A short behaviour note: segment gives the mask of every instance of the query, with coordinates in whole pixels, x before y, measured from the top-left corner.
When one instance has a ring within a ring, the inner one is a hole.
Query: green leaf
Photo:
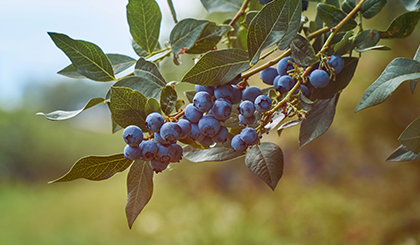
[[[280,136],[283,130],[291,127],[296,126],[300,124],[301,124],[302,120],[301,118],[301,120],[297,120],[289,121],[281,125],[277,130],[278,137],[279,136]]]
[[[413,12],[409,12],[401,15],[393,20],[386,31],[382,32],[380,32],[380,36],[382,39],[397,38],[405,38],[411,35],[411,34],[414,30],[420,18],[420,11],[417,11]]]
[[[309,66],[315,63],[319,62],[319,58],[315,55],[315,52],[312,46],[306,38],[299,34],[297,34],[295,39],[293,41],[290,46],[291,48],[291,55],[294,61],[300,66]]]
[[[249,26],[254,17],[258,14],[259,11],[250,11],[246,13],[245,20],[247,26]]]
[[[343,11],[348,14],[349,13],[355,8],[356,4],[354,0],[345,0],[344,2],[343,0],[342,7],[341,5]]]
[[[338,55],[342,55],[347,53],[351,48],[352,44],[352,42],[350,39],[353,35],[354,32],[353,31],[349,31],[345,33],[345,34],[339,42],[334,45],[334,54]]]
[[[145,96],[148,98],[156,98],[158,101],[160,98],[161,88],[163,87],[147,77],[143,76],[130,76],[122,79],[117,82],[112,86],[115,87],[124,87],[139,91],[140,92]]]
[[[241,0],[201,0],[201,2],[205,8],[209,13],[219,12],[220,13],[233,13],[238,11],[242,5]]]
[[[333,121],[335,114],[337,101],[339,96],[337,94],[332,98],[318,101],[318,103],[314,105],[305,118],[302,122],[300,129],[299,139],[300,147],[302,147],[312,141],[326,132],[331,125]]]
[[[336,75],[335,81],[330,80],[329,84],[325,88],[319,89],[314,89],[311,94],[311,100],[319,99],[320,100],[333,98],[335,95],[347,87],[354,75],[359,59],[351,57],[343,57],[345,64],[342,71]]]
[[[170,8],[171,12],[171,14],[175,23],[179,22],[177,20],[176,12],[172,1],[173,0],[167,0],[169,8]]]
[[[193,46],[189,49],[188,49],[186,53],[193,54],[201,54],[214,49],[221,39],[223,35],[233,30],[231,26],[227,25],[217,25],[217,24],[213,22],[209,22],[196,40]]]
[[[420,154],[415,154],[406,148],[402,145],[401,145],[388,157],[386,161],[411,161],[420,160]]]
[[[184,94],[187,99],[189,102],[189,103],[193,103],[193,97],[195,96],[196,92],[197,91],[193,90],[191,91],[184,91]]]
[[[239,49],[226,49],[222,50],[218,50],[210,51],[203,56],[184,76],[181,81],[200,85],[208,86],[221,85],[226,83],[232,80],[239,74],[245,71],[249,68],[248,59],[248,55],[246,51]]]
[[[89,156],[79,159],[65,175],[48,183],[53,183],[70,181],[81,178],[96,181],[108,179],[116,174],[116,173],[121,172],[128,168],[132,162],[124,158],[124,154],[115,154],[117,155],[103,156]]]
[[[372,47],[376,45],[379,42],[380,38],[380,33],[376,30],[372,29],[368,29],[370,30],[365,30],[358,35],[356,37],[354,41],[354,46],[359,49],[363,49]]]
[[[160,102],[163,113],[165,113],[165,115],[170,115],[173,110],[175,107],[177,100],[177,95],[176,91],[171,87],[173,86],[167,86],[163,88],[162,89],[161,91]]]
[[[284,160],[282,150],[276,144],[269,142],[263,142],[259,145],[255,145],[247,151],[245,159],[245,163],[248,168],[251,172],[262,180],[274,191],[277,184],[281,177],[282,177]]]
[[[413,94],[414,94],[415,89],[417,84],[419,80],[420,79],[414,79],[416,80],[411,80],[410,83],[410,87]],[[420,45],[417,50],[415,55],[414,56],[413,60],[420,62]]]
[[[365,91],[356,108],[356,112],[361,110],[381,103],[385,101],[400,84],[406,81],[412,80],[420,78],[420,62],[406,58],[396,58],[390,62],[377,80]]]
[[[134,222],[140,213],[147,204],[151,198],[153,191],[153,176],[154,174],[150,165],[146,162],[139,160],[135,161],[131,167],[127,177],[127,200],[125,210],[128,223],[130,230],[132,227]]]
[[[46,114],[39,112],[35,115],[41,115],[46,117],[47,119],[52,120],[66,120],[74,117],[78,115],[85,110],[86,110],[105,101],[105,99],[100,97],[96,97],[98,98],[93,98],[89,100],[87,104],[82,108],[78,110],[72,111],[65,111],[59,110]]]
[[[301,26],[302,1],[290,1],[288,20],[287,24],[288,28],[286,33],[278,45],[278,50],[283,50],[287,48],[292,41],[293,41]]]
[[[154,51],[158,41],[160,30],[161,20],[162,18],[160,9],[157,3],[153,0],[129,0],[129,3],[127,5],[127,18],[130,29],[130,32],[135,42],[145,51],[150,54]]]
[[[400,0],[400,2],[402,2],[407,11],[417,11],[420,7],[420,0]]]
[[[357,49],[359,48],[354,49],[355,51],[360,53],[369,51],[374,50],[386,51],[390,51],[392,49],[388,47],[383,45],[377,45],[379,46],[367,47],[369,48]]]
[[[340,4],[338,0],[326,0],[326,2],[324,3],[335,6],[336,8],[340,8]]]
[[[249,23],[247,44],[249,56],[250,64],[253,65],[258,62],[259,57],[262,51],[270,46],[279,42],[284,38],[288,31],[290,15],[290,8],[292,7],[289,0],[278,0],[266,4],[252,20],[250,24]],[[300,16],[299,18],[299,24],[300,22]]]
[[[135,67],[134,74],[134,75],[138,77],[142,77],[151,81],[162,87],[166,86],[166,82],[162,75],[161,74],[157,66],[153,63],[144,59],[145,58],[140,58],[137,62]]]
[[[373,17],[380,12],[387,2],[387,0],[367,0],[362,4],[361,8],[361,12],[364,18],[368,19]]]
[[[411,123],[407,127],[402,133],[398,139],[402,145],[409,150],[416,154],[420,154],[420,117],[416,119]]]
[[[154,98],[149,98],[145,106],[145,114],[148,115],[153,112],[156,112],[161,113],[161,108],[159,102]]]
[[[175,54],[180,54],[184,53],[194,45],[206,26],[210,22],[205,20],[199,20],[188,18],[190,19],[184,19],[177,23],[172,30],[170,34],[169,41],[172,47],[172,52]]]
[[[189,145],[183,147],[183,157],[189,161],[196,163],[203,162],[218,162],[231,160],[239,157],[244,155],[244,153],[235,151],[229,148],[216,147],[207,149],[198,149],[193,147]]]
[[[176,102],[175,107],[176,111],[179,111],[185,104],[184,100],[180,99],[179,98]]]
[[[192,140],[192,139],[188,137],[186,138],[177,140],[180,142],[184,144],[186,144],[194,148],[199,149],[205,149],[205,147],[197,143],[195,142],[197,141]]]
[[[49,35],[56,45],[59,48],[66,54],[71,61],[78,73],[92,80],[102,82],[115,80],[112,65],[109,59],[98,46],[92,43],[81,40],[75,40],[63,34],[48,32]]]
[[[124,128],[130,125],[136,125],[140,127],[143,131],[148,131],[145,126],[145,120],[146,116],[145,111],[145,105],[147,102],[147,98],[141,93],[135,90],[129,88],[121,87],[114,87],[112,86],[110,90],[110,108],[112,115],[114,119],[117,124]]]
[[[133,40],[132,41],[132,46],[137,55],[141,57],[145,57],[149,55],[149,53],[143,49]],[[158,44],[159,46],[159,43]]]
[[[271,130],[277,127],[286,117],[283,113],[279,113],[273,117],[271,122],[264,126],[265,129],[267,130]]]
[[[332,5],[320,3],[319,2],[317,6],[318,14],[319,18],[329,27],[332,28],[334,27],[342,21],[347,15],[346,13]],[[345,23],[341,28],[340,30],[341,32],[345,32],[354,29],[357,25],[357,23],[352,19],[351,19]]]

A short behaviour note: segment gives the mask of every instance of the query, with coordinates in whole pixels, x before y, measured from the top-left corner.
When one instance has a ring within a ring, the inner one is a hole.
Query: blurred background
[[[363,92],[378,77],[389,62],[396,57],[412,58],[420,42],[420,27],[410,37],[402,40],[383,40],[379,43],[391,47],[392,51],[372,51],[363,54],[352,82],[341,95],[334,122],[326,134],[300,149],[298,145],[298,127],[283,132],[280,138],[273,132],[262,140],[276,142],[283,150],[285,157],[284,175],[274,192],[248,171],[242,159],[223,163],[194,164],[187,161],[171,165],[170,169],[156,176],[153,197],[134,224],[133,230],[128,229],[124,211],[126,195],[125,179],[127,171],[101,183],[84,180],[48,185],[48,181],[55,179],[66,173],[76,160],[87,155],[107,155],[122,152],[124,145],[120,132],[111,135],[110,115],[105,105],[99,105],[70,120],[58,122],[49,121],[34,113],[79,109],[92,97],[103,96],[111,84],[65,78],[55,73],[71,63],[63,52],[56,47],[47,35],[48,31],[64,33],[75,39],[81,39],[95,43],[107,53],[118,53],[138,58],[131,47],[131,40],[125,16],[126,1],[83,0],[63,1],[50,0],[28,1],[0,1],[0,28],[2,32],[0,40],[0,244],[269,244],[380,244],[411,245],[420,244],[420,162],[385,162],[386,158],[399,146],[398,137],[407,125],[420,115],[420,91],[411,94],[408,83],[404,84],[383,104],[354,114],[354,110]],[[174,0],[178,19],[205,17],[220,23],[234,14],[207,14],[199,0]],[[364,21],[364,27],[386,30],[391,20],[405,12],[400,1],[389,1],[382,12],[371,20]],[[161,71],[167,81],[178,81],[192,64],[192,56],[183,55],[183,66],[176,67],[170,59],[162,63]],[[166,1],[158,0],[163,16],[160,44],[168,39],[169,32],[174,25]],[[313,19],[316,4],[312,2],[306,15]],[[261,85],[257,74],[250,83]]]

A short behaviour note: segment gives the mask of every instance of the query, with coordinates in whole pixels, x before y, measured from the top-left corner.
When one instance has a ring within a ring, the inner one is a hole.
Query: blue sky
[[[55,73],[71,63],[64,53],[56,47],[47,34],[48,31],[63,33],[75,39],[80,39],[92,42],[100,46],[105,53],[118,53],[128,55],[134,58],[138,57],[131,48],[131,38],[126,18],[126,0],[74,0],[70,1],[58,0],[28,0],[12,1],[0,0],[0,28],[1,32],[0,45],[0,109],[11,110],[19,108],[21,100],[24,96],[23,89],[27,83],[48,83],[59,80],[65,80],[65,78]],[[200,18],[196,13],[203,13],[204,9],[199,0],[175,0],[174,4],[179,19],[190,17]],[[161,8],[163,18],[161,33],[161,40],[168,40],[167,36],[174,24],[168,8],[166,0],[156,0]]]

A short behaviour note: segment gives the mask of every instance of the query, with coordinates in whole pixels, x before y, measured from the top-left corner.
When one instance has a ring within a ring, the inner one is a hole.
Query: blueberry
[[[176,144],[172,144],[172,148],[174,149],[174,154],[171,159],[171,162],[177,162],[181,161],[183,154],[183,149],[180,145]]]
[[[211,137],[205,136],[204,138],[198,141],[201,145],[207,147],[211,146],[214,142]]]
[[[333,68],[334,68],[334,73],[337,74],[341,72],[344,67],[344,61],[342,57],[337,55],[331,55],[327,62],[328,62],[329,66]]]
[[[176,142],[180,137],[182,133],[182,129],[181,128],[177,123],[173,122],[166,122],[161,128],[160,132],[160,136],[166,141],[172,144],[176,143]]]
[[[170,162],[172,157],[175,153],[175,149],[172,146],[172,144],[164,145],[157,143],[158,149],[157,153],[155,158],[161,162],[164,163],[168,163]]]
[[[220,121],[224,121],[228,119],[230,117],[232,110],[232,105],[229,103],[223,100],[216,100],[211,110],[212,116],[216,118],[216,119]]]
[[[310,94],[310,92],[307,86],[302,84],[300,87],[300,89],[302,93],[305,97],[309,98]]]
[[[177,123],[180,127],[182,131],[181,136],[180,134],[179,139],[183,139],[187,138],[191,131],[191,124],[188,120],[184,119],[179,119]]]
[[[257,111],[258,110],[260,112],[266,112],[270,110],[272,105],[272,101],[271,98],[265,95],[259,95],[255,100],[254,105]]]
[[[141,159],[142,154],[141,148],[138,146],[134,146],[126,145],[124,149],[124,157],[129,160],[134,161],[132,160],[137,160]]]
[[[152,112],[154,113],[150,113],[146,118],[145,123],[146,128],[152,132],[159,132],[159,131],[161,127],[164,123],[164,119],[163,119],[162,115],[156,112]]]
[[[239,134],[242,140],[248,145],[255,145],[258,141],[258,135],[255,129],[251,128],[246,128],[242,130],[240,134]]]
[[[242,96],[242,91],[235,85],[231,85],[232,87],[232,96],[231,103],[233,104],[237,104],[241,102]]]
[[[193,99],[193,105],[197,110],[198,111],[203,113],[208,111],[212,107],[213,103],[213,101],[212,97],[209,93],[205,92],[200,92],[196,93]]]
[[[152,169],[155,173],[157,173],[161,172],[166,169],[169,164],[169,161],[168,163],[164,162],[159,161],[161,160],[154,159],[150,161],[149,164]]]
[[[254,115],[255,107],[254,108],[254,103],[250,101],[246,100],[247,101],[242,101],[240,105],[239,106],[239,113],[245,117],[249,117]]]
[[[199,120],[203,115],[203,113],[198,111],[193,105],[194,104],[188,104],[185,109],[184,116],[184,117],[192,123],[197,123]]]
[[[271,85],[273,85],[273,81],[274,79],[278,74],[277,69],[273,67],[270,67],[265,69],[260,72],[260,77],[262,81],[266,84]]]
[[[225,84],[223,85],[217,86],[214,92],[214,95],[216,99],[225,99],[230,101],[232,100],[233,90],[232,86],[229,84]]]
[[[140,148],[142,149],[142,160],[147,161],[154,159],[158,149],[156,142],[151,140],[145,140],[140,144]]]
[[[162,144],[171,144],[171,143],[167,141],[162,138],[159,132],[155,132],[154,135],[154,140],[159,143]]]
[[[212,136],[212,140],[217,143],[222,143],[226,142],[229,133],[228,130],[225,126],[221,126],[218,133],[216,135]]]
[[[263,94],[260,88],[254,86],[250,86],[245,89],[242,94],[242,100],[248,100],[252,102],[254,102],[256,98],[257,97]]]
[[[231,147],[233,150],[242,152],[246,150],[247,146],[247,145],[241,138],[239,134],[233,137],[231,143]]]
[[[207,115],[205,116],[204,116],[199,120],[198,125],[199,130],[203,135],[211,137],[212,136],[216,135],[220,128],[220,122],[215,118],[211,116]]]
[[[289,57],[282,58],[277,64],[277,71],[280,76],[287,75],[288,75],[287,71],[294,69],[294,67],[292,63],[289,62],[294,62],[293,58],[289,56]]]
[[[196,92],[203,92],[201,91],[209,93],[211,95],[215,94],[214,93],[214,86],[207,86],[195,85],[195,88]]]
[[[238,116],[239,120],[239,124],[246,126],[249,125],[253,125],[256,119],[255,115],[253,114],[252,116],[246,117],[245,117],[241,114]]]
[[[327,86],[329,82],[329,76],[327,72],[323,70],[319,69],[312,71],[309,76],[309,82],[316,88],[323,88]]]
[[[282,75],[284,76],[279,76],[275,78],[274,85],[275,89],[281,93],[282,94],[286,93],[292,89],[296,82],[291,76],[287,75]]]
[[[198,124],[191,124],[191,131],[189,135],[189,137],[193,140],[197,141],[203,139],[205,137],[200,131],[198,127]]]
[[[138,126],[134,125],[130,125],[125,128],[123,132],[123,136],[125,143],[131,146],[139,146],[143,139],[143,133],[141,129]]]

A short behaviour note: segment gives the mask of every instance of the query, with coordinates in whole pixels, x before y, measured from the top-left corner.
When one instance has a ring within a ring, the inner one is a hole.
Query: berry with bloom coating
[[[156,152],[157,154],[158,148],[156,142],[151,140],[144,140],[140,145],[140,147],[142,151],[142,160],[147,161],[149,161],[155,158]]]
[[[258,110],[260,112],[266,112],[270,110],[272,105],[272,101],[271,98],[265,95],[261,95],[256,98],[254,103],[256,110]]]
[[[167,141],[162,138],[159,132],[155,132],[154,135],[154,140],[159,143],[162,144],[171,144],[171,143]]]
[[[249,86],[251,87],[247,87],[242,93],[242,100],[248,100],[252,102],[254,102],[256,98],[257,97],[263,94],[260,88],[259,88],[255,86]]]
[[[164,119],[163,119],[162,115],[156,112],[153,112],[148,115],[145,120],[145,124],[146,128],[152,132],[159,132],[159,131],[161,127],[164,123]]]
[[[202,113],[206,112],[211,108],[213,104],[213,100],[211,95],[209,93],[200,91],[202,92],[200,92],[196,93],[193,99],[193,104],[194,106],[197,110],[198,111]]]
[[[242,98],[242,92],[237,86],[232,84],[231,87],[232,85],[232,96],[231,103],[234,104],[240,103]]]
[[[249,124],[249,126],[254,124],[256,119],[255,115],[253,114],[252,116],[246,117],[245,117],[241,114],[240,113],[238,117],[239,119],[239,124],[246,126],[248,126]]]
[[[185,109],[184,113],[184,117],[192,123],[197,123],[199,120],[203,115],[203,113],[198,111],[193,105],[194,104],[188,104]]]
[[[331,55],[327,62],[328,63],[330,67],[334,68],[334,73],[337,74],[341,72],[344,67],[344,60],[341,56],[335,55]]]
[[[212,140],[217,143],[222,143],[226,142],[226,141],[228,138],[228,134],[229,134],[228,130],[225,126],[221,126],[218,133],[216,135],[212,136]]]
[[[195,85],[195,91],[197,92],[201,92],[201,91],[209,93],[211,95],[215,94],[214,93],[214,91],[215,87],[213,86],[207,86]]]
[[[174,149],[174,154],[171,159],[171,162],[178,162],[182,159],[183,153],[183,149],[180,145],[176,144],[172,144],[172,148]]]
[[[139,146],[143,139],[143,133],[141,129],[138,126],[134,125],[130,125],[125,128],[123,132],[123,136],[125,143],[131,146]]]
[[[273,85],[274,78],[278,75],[277,69],[273,67],[269,67],[261,71],[260,72],[260,77],[262,81],[266,84],[271,85]]]
[[[292,63],[290,62],[294,62],[293,58],[289,56],[289,57],[282,58],[277,64],[277,71],[280,76],[287,75],[288,75],[287,71],[294,69],[294,67]]]
[[[296,82],[291,76],[287,75],[282,75],[284,76],[279,76],[275,78],[274,85],[275,89],[281,93],[282,94],[286,93],[292,89]]]
[[[126,145],[124,149],[124,157],[129,160],[133,161],[134,160],[138,160],[140,159],[142,155],[141,152],[142,152],[140,147],[138,146],[134,146]]]
[[[309,82],[316,88],[323,88],[327,86],[329,82],[329,76],[327,72],[323,70],[319,69],[312,71],[309,76]]]
[[[152,169],[155,173],[157,173],[161,172],[166,169],[169,164],[169,161],[168,163],[164,162],[159,161],[161,160],[154,159],[150,161],[149,164]]]
[[[155,157],[158,160],[163,163],[168,163],[172,160],[171,159],[175,152],[175,150],[172,146],[172,144],[164,145],[157,143],[158,149],[157,153]]]
[[[172,144],[176,142],[180,137],[182,133],[182,129],[181,128],[177,123],[173,122],[166,122],[161,128],[160,132],[160,136],[166,141]]]
[[[240,151],[241,152],[246,150],[247,146],[247,145],[241,138],[239,134],[233,137],[231,143],[231,148],[236,151]]]
[[[230,101],[232,100],[233,90],[232,86],[229,84],[225,84],[223,85],[217,86],[214,92],[214,95],[216,99],[225,99]]]
[[[179,125],[182,130],[182,132],[179,138],[179,139],[183,139],[187,138],[191,131],[191,124],[188,120],[184,119],[179,119],[177,123]]]
[[[205,137],[200,131],[198,127],[198,124],[191,124],[191,131],[189,135],[189,137],[193,140],[197,141],[201,140]]]
[[[216,135],[220,128],[220,122],[215,118],[211,116],[207,115],[201,118],[198,123],[198,127],[200,131],[203,135],[211,137],[215,135]]]
[[[211,137],[205,136],[202,140],[198,141],[202,146],[208,147],[214,143],[214,142]]]
[[[211,115],[220,121],[224,121],[228,119],[230,116],[232,111],[232,107],[230,103],[226,101],[218,99],[218,100],[215,101],[211,110]]]
[[[300,89],[302,93],[305,97],[309,98],[310,94],[310,92],[307,86],[303,84],[300,86]]]
[[[258,141],[258,135],[255,129],[251,128],[246,128],[242,130],[240,134],[239,134],[241,138],[245,143],[249,145],[253,145],[257,143]]]
[[[246,100],[247,101],[242,101],[240,105],[239,106],[239,113],[245,117],[249,117],[254,115],[255,107],[254,108],[254,103],[250,101]]]

